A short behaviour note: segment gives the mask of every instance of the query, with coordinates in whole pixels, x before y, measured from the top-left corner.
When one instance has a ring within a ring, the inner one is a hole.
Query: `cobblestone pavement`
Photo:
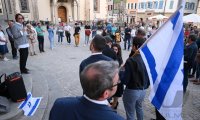
[[[45,53],[39,53],[37,48],[36,47],[38,56],[29,56],[28,61],[28,65],[29,69],[37,68],[37,72],[44,75],[48,82],[49,90],[49,100],[48,105],[49,103],[48,109],[44,117],[44,119],[48,119],[49,110],[50,110],[53,103],[55,99],[59,97],[70,96],[80,96],[82,95],[82,91],[79,80],[79,73],[78,75],[79,66],[80,62],[91,54],[89,50],[89,46],[83,47],[84,39],[84,33],[82,30],[81,35],[81,40],[79,48],[74,46],[74,40],[72,36],[72,44],[68,46],[65,37],[64,40],[63,44],[57,44],[57,36],[55,36],[55,45],[56,45],[54,50],[50,50],[49,47],[49,42],[47,36],[47,32],[45,35]],[[188,90],[188,91],[186,95],[183,107],[183,118],[186,120],[199,120],[200,118],[200,86],[192,85],[194,84],[189,83]],[[149,90],[147,90],[147,93],[146,98],[144,104],[144,116],[145,120],[149,120],[151,118],[155,118],[154,108],[149,102],[147,98],[148,98]],[[123,107],[123,103],[120,97],[119,106],[117,112],[125,118],[125,112]],[[123,51],[123,60],[125,61],[128,56],[129,52],[127,51]],[[15,64],[18,64],[17,60]],[[7,56],[10,57],[10,54]]]

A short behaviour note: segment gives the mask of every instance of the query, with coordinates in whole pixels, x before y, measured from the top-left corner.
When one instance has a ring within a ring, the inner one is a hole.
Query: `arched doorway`
[[[60,6],[58,9],[58,18],[61,18],[61,22],[67,22],[67,11],[65,7],[64,6]]]

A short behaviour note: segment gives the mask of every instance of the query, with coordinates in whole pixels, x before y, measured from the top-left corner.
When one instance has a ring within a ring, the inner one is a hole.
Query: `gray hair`
[[[115,76],[119,71],[118,66],[119,68],[119,64],[117,62],[111,61],[98,61],[100,62],[93,63],[87,66],[82,72],[80,76],[80,79],[84,94],[91,99],[97,100],[98,99],[101,97],[105,90],[110,89],[112,89],[113,84],[113,80]]]

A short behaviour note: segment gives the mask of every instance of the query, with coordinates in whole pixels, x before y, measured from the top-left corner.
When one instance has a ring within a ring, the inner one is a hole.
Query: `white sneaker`
[[[9,61],[9,59],[5,57],[4,57],[3,61]]]
[[[85,47],[86,45],[87,44],[82,45]]]

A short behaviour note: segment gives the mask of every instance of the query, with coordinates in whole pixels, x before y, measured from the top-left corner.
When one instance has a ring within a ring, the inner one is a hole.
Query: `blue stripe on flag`
[[[182,29],[179,35],[178,39],[173,49],[172,53],[165,69],[158,87],[155,95],[152,101],[152,104],[156,106],[157,109],[161,109],[160,108],[164,100],[166,94],[171,84],[174,79],[174,78],[176,75],[180,66],[183,56],[183,31]]]
[[[155,60],[147,45],[145,45],[142,49],[142,51],[144,54],[147,60],[148,64],[150,68],[151,75],[152,75],[153,82],[154,84],[156,80],[158,75],[156,69],[155,70],[156,64]]]
[[[41,99],[42,98],[38,98],[35,103],[28,115],[28,116],[32,116],[31,115],[34,111],[36,108],[38,104]]]
[[[31,93],[29,93],[26,99],[21,105],[19,108],[20,109],[22,109],[24,107],[31,96]]]
[[[171,21],[173,25],[173,31],[175,27],[177,22],[180,15],[180,14],[179,10],[171,19]]]

